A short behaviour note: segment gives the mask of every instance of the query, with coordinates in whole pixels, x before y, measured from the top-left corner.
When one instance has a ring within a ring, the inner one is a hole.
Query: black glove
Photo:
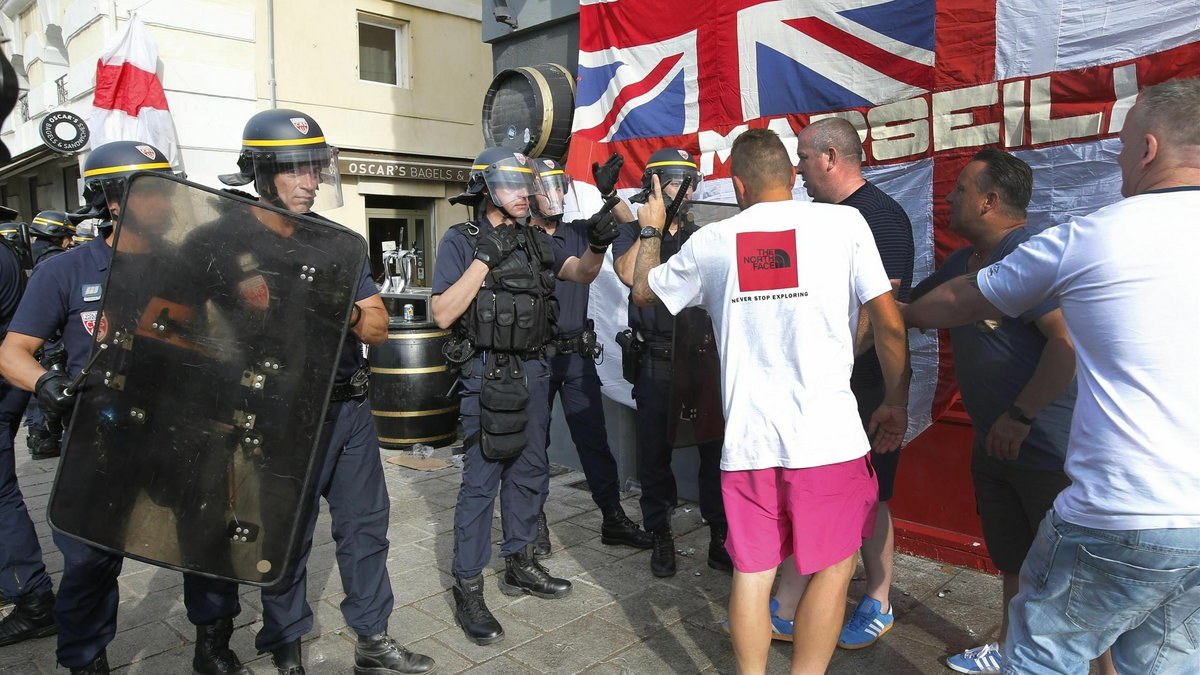
[[[61,371],[50,370],[40,376],[35,385],[34,391],[40,404],[45,412],[58,417],[65,418],[69,416],[77,400],[73,393],[69,394],[65,391],[72,382],[71,378]]]
[[[618,237],[619,227],[613,215],[606,210],[593,215],[587,222],[586,234],[588,243],[592,250],[601,254],[607,246]]]
[[[502,225],[494,228],[484,237],[477,242],[474,258],[482,261],[491,269],[495,267],[517,247],[518,244],[515,227]]]
[[[596,187],[606,199],[614,195],[615,185],[619,177],[619,173],[623,163],[623,157],[618,153],[613,153],[603,165],[594,162],[592,166],[592,172]]]

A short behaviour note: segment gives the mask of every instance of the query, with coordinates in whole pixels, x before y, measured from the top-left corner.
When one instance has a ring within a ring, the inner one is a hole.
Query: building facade
[[[436,244],[446,229],[470,216],[464,208],[450,206],[445,199],[462,190],[472,157],[482,148],[481,103],[492,76],[491,48],[480,41],[481,0],[19,0],[0,0],[0,29],[22,89],[19,106],[0,129],[0,136],[15,160],[0,170],[0,201],[18,209],[26,221],[40,209],[75,209],[81,193],[79,168],[87,153],[65,157],[42,144],[38,129],[48,114],[64,109],[89,119],[98,56],[134,13],[147,27],[159,51],[158,71],[173,117],[188,178],[218,188],[217,174],[234,171],[243,123],[255,112],[272,107],[302,109],[320,122],[327,138],[341,149],[339,165],[345,204],[324,214],[367,237],[374,273],[378,276],[381,245],[385,240],[419,248],[416,285],[429,283]]]

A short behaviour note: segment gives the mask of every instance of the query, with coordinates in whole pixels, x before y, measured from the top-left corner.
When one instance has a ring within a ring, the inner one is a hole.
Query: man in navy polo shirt
[[[111,253],[112,230],[106,238],[93,241],[44,262],[32,278],[0,350],[0,371],[6,379],[22,389],[34,391],[43,408],[69,419],[75,400],[66,388],[87,363],[95,329],[101,322],[98,313]],[[117,631],[118,577],[124,559],[57,532],[52,535],[64,558],[64,569],[54,613],[59,629],[57,660],[74,674],[108,674],[106,647]],[[236,584],[184,573],[184,601],[189,621],[198,627],[193,669],[205,675],[247,672],[228,645],[233,618],[239,610]],[[113,221],[128,177],[136,171],[171,171],[166,156],[150,145],[119,140],[94,149],[84,165],[85,197],[92,210],[91,216]],[[61,332],[67,352],[66,371],[47,371],[33,355],[48,339]],[[142,249],[143,234],[130,230],[123,241],[131,252]],[[156,256],[131,254],[142,264],[163,264]]]

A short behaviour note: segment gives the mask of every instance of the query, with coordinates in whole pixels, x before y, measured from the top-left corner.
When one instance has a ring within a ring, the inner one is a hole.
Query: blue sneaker
[[[788,641],[789,642],[793,641],[793,621],[785,620],[776,616],[779,606],[778,602],[773,596],[770,600],[770,610],[772,626],[772,640]],[[731,628],[728,620],[723,623],[722,628],[727,633],[731,633]]]
[[[946,664],[951,669],[961,673],[973,673],[996,674],[1001,673],[1003,657],[997,643],[993,642],[958,654],[947,657]]]
[[[780,618],[776,615],[779,608],[779,603],[773,596],[770,601],[770,609],[772,625],[772,639],[777,640],[791,642],[793,641],[793,621]]]
[[[867,647],[873,644],[892,627],[894,619],[891,609],[886,613],[881,612],[881,604],[869,596],[864,596],[856,608],[851,618],[843,628],[839,636],[838,647],[845,649],[859,649]]]

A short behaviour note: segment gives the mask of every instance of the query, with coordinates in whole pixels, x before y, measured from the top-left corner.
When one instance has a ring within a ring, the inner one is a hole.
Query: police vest
[[[459,329],[476,349],[501,352],[526,353],[540,349],[553,339],[556,331],[558,305],[554,293],[556,276],[553,270],[554,254],[550,238],[534,228],[517,225],[518,247],[488,273],[476,297],[459,321]],[[454,225],[474,247],[479,235],[478,227],[471,222]]]

